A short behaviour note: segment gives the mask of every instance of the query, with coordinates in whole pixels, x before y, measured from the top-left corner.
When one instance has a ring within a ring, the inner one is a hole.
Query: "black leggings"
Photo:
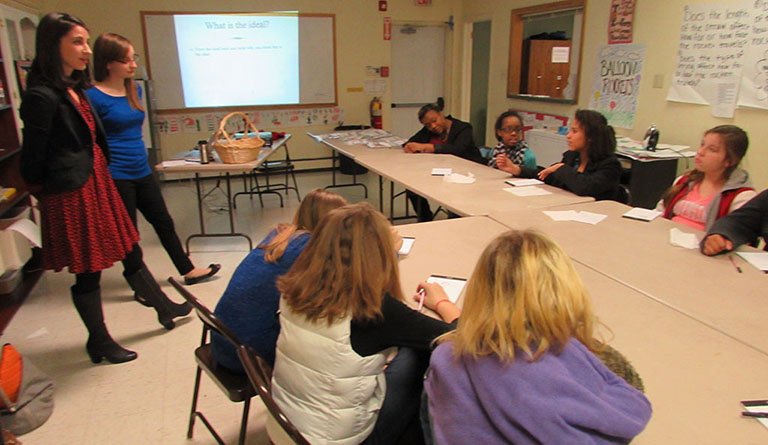
[[[77,294],[83,294],[98,290],[100,285],[101,271],[95,272],[86,272],[76,274],[76,279],[73,291]],[[137,272],[144,266],[143,259],[143,252],[137,243],[131,252],[130,251],[122,261],[124,269],[124,276],[128,276]]]

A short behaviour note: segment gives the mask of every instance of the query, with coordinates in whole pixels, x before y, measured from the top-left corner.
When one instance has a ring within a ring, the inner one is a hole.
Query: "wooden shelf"
[[[2,218],[5,213],[9,210],[14,207],[23,200],[29,196],[29,193],[25,191],[20,191],[16,190],[18,191],[8,200],[4,201],[0,203],[0,218]]]

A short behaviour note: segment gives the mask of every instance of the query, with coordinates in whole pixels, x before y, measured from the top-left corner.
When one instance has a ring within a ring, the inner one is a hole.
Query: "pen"
[[[733,256],[734,255],[728,255],[729,259],[732,264],[736,269],[738,273],[742,273],[742,269],[737,265]]]
[[[768,412],[762,412],[748,411],[744,411],[740,414],[745,417],[764,418],[768,418]]]
[[[417,310],[419,312],[421,312],[423,308],[425,296],[425,292],[423,288],[418,290],[418,293],[420,297],[419,300],[419,304]]]

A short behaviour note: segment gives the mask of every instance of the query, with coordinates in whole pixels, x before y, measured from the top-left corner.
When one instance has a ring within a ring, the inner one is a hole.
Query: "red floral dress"
[[[68,266],[70,273],[97,272],[108,268],[125,257],[139,241],[139,235],[127,213],[109,172],[106,160],[101,148],[96,144],[96,130],[95,121],[89,105],[83,94],[79,92],[80,101],[76,106],[90,128],[93,145],[93,172],[85,184],[78,189],[62,193],[42,195],[40,202],[43,248],[42,252],[44,268],[59,271]]]

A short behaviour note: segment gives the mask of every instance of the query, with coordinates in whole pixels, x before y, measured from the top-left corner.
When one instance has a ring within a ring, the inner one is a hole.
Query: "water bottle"
[[[208,141],[204,140],[199,140],[198,145],[200,153],[200,163],[203,164],[208,164],[210,160],[208,149]]]
[[[646,132],[644,139],[644,146],[646,150],[651,151],[655,151],[657,144],[659,140],[659,131],[655,125],[656,124],[651,124],[651,125]]]

